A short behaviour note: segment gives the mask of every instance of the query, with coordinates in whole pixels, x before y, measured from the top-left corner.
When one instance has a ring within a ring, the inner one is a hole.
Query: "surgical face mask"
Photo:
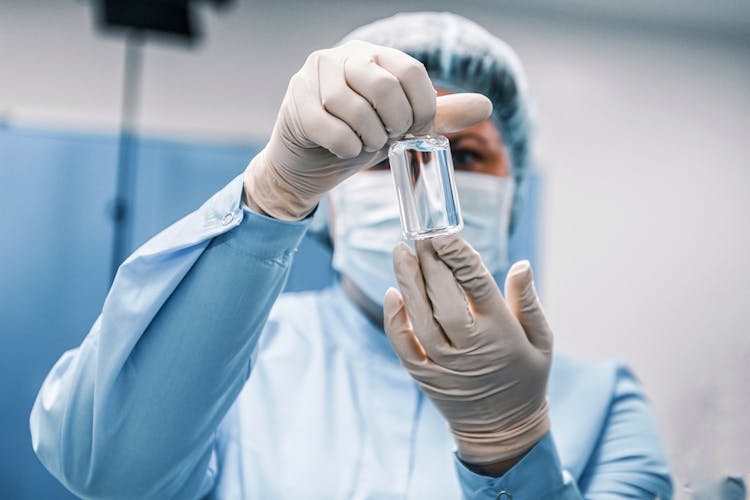
[[[370,171],[356,174],[335,188],[329,195],[333,210],[334,251],[333,256],[333,267],[350,278],[373,302],[382,306],[384,295],[388,287],[398,287],[392,264],[392,249],[403,239],[395,188],[390,171]],[[484,174],[456,171],[455,177],[464,224],[464,228],[459,234],[479,252],[488,270],[494,275],[504,272],[508,264],[508,232],[514,189],[513,177],[497,177]]]

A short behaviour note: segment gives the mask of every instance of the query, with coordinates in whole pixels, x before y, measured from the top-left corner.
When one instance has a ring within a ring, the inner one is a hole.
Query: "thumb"
[[[391,287],[386,291],[383,308],[384,316],[384,329],[389,340],[395,352],[404,363],[414,363],[422,361],[427,357],[413,332],[402,297],[399,291]]]
[[[436,111],[433,128],[436,133],[441,134],[454,132],[468,128],[487,119],[491,115],[493,107],[491,101],[483,95],[475,93],[456,93],[437,97],[436,106]]]
[[[510,269],[506,278],[505,287],[506,300],[510,309],[516,317],[523,328],[530,342],[537,348],[546,352],[551,352],[553,344],[553,337],[534,286],[532,269],[528,260],[522,260],[514,264]]]

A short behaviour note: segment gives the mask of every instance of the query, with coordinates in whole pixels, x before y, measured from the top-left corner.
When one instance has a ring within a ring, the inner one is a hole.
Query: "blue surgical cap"
[[[524,184],[530,161],[529,140],[531,125],[526,79],[518,57],[509,45],[474,22],[456,14],[444,12],[417,12],[413,13],[402,13],[359,27],[344,37],[338,44],[351,40],[360,40],[401,50],[423,63],[435,87],[458,92],[476,92],[487,96],[493,103],[493,113],[491,119],[501,133],[503,142],[509,154],[516,186],[511,223],[511,232],[516,225],[521,208]],[[324,210],[318,209],[318,215],[325,217]],[[313,224],[318,227],[328,224]]]

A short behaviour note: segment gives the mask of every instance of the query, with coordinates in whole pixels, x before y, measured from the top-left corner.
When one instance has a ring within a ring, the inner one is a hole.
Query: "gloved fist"
[[[280,219],[295,220],[305,217],[316,205],[323,194],[360,169],[376,164],[387,156],[387,140],[401,137],[408,132],[415,135],[429,132],[446,133],[469,127],[488,118],[492,110],[491,102],[480,94],[454,94],[438,98],[422,63],[398,50],[353,40],[337,48],[315,51],[307,59],[303,67],[291,78],[269,142],[261,153],[253,159],[244,174],[245,201],[250,207]]]
[[[456,441],[460,458],[466,462],[481,465],[499,462],[520,455],[532,447],[549,429],[546,388],[551,362],[553,338],[534,288],[532,272],[527,261],[518,262],[510,269],[506,282],[506,301],[476,251],[458,235],[417,241],[417,256],[402,242],[394,249],[394,266],[401,293],[392,287],[386,292],[384,304],[384,326],[390,342],[403,364],[448,422]]]

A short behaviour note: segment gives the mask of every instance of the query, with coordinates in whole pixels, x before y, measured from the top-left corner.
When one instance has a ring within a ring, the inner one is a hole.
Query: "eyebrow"
[[[484,145],[487,145],[487,141],[485,137],[473,132],[467,132],[463,133],[459,133],[459,135],[451,139],[456,142],[464,139],[473,138],[479,141]]]

